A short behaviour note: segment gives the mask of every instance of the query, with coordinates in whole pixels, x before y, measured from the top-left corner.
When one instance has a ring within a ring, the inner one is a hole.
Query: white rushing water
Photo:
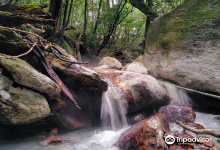
[[[124,92],[120,89],[112,84],[112,83],[108,77],[105,78],[108,84],[108,89],[107,91],[103,93],[102,98],[101,114],[101,118],[102,124],[104,129],[110,129],[116,131],[120,129],[125,128],[128,126],[127,117],[126,119],[127,109],[127,105]]]
[[[192,102],[192,101],[189,97],[186,91],[178,88],[176,85],[168,82],[164,82],[163,80],[163,82],[169,95],[170,99],[170,104],[177,104],[184,105],[191,104]]]
[[[40,145],[40,142],[45,139],[41,137],[43,136],[30,137],[26,139],[16,139],[5,141],[0,141],[0,150],[119,150],[118,148],[114,147],[114,143],[118,140],[119,135],[127,128],[120,130],[116,131],[106,130],[104,131],[100,128],[90,128],[88,129],[84,129],[73,131],[72,131],[65,133],[59,133],[58,136],[62,137],[64,141],[62,144],[53,144],[45,146]],[[220,120],[216,120],[214,117],[217,115],[208,114],[197,112],[196,113],[197,118],[195,122],[200,124],[207,128],[218,130],[220,130]],[[174,131],[182,131],[182,129],[179,125],[175,124],[170,124],[171,130]],[[217,139],[212,137],[213,138],[212,142],[213,141]]]

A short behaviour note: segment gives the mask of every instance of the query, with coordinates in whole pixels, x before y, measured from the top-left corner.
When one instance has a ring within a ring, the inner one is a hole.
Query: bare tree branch
[[[177,120],[176,123],[185,129],[195,133],[198,134],[208,134],[219,138],[220,136],[220,132],[212,129],[195,129],[184,124],[180,121]]]

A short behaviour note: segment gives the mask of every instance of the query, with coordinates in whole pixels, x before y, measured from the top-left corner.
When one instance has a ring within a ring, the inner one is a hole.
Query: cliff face
[[[219,72],[220,64],[220,0],[187,0],[184,4],[178,7],[170,13],[161,17],[152,23],[148,33],[148,36],[146,44],[146,50],[143,59],[143,63],[149,70],[153,76],[173,81],[182,86],[191,88],[202,91],[214,93],[220,95],[220,70]]]

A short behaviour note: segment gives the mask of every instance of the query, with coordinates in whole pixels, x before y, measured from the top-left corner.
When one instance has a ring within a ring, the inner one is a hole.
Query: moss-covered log
[[[0,6],[0,24],[4,26],[11,26],[9,27],[15,26],[19,26],[26,23],[30,23],[32,24],[37,23],[42,24],[46,24],[54,26],[55,21],[52,18],[51,14],[43,10],[43,8],[45,8],[49,6],[48,4],[36,5],[31,4],[28,4],[24,5],[4,5]]]

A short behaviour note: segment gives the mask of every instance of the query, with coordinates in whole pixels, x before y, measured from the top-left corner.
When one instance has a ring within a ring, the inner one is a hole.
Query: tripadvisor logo
[[[165,136],[165,140],[166,144],[171,145],[175,143],[175,137],[173,135],[169,135],[169,134]]]
[[[203,142],[201,143],[206,142],[211,142],[212,138],[202,137],[196,137],[188,138],[180,137],[176,137],[170,134],[166,134],[168,135],[165,135],[165,142],[166,144],[171,145],[175,143],[175,142],[180,143],[196,143],[196,142],[200,143]]]

